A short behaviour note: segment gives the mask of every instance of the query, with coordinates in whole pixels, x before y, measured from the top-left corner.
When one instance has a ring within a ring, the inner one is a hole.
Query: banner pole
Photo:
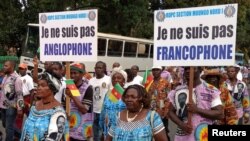
[[[189,77],[190,77],[189,80],[189,99],[188,103],[193,103],[192,97],[193,95],[193,87],[194,83],[193,85],[194,81],[194,67],[191,66],[190,69],[190,70],[189,74],[190,72]],[[191,125],[192,125],[192,119],[191,121],[192,113],[190,112],[188,112],[188,124]]]
[[[66,113],[69,118],[70,115],[70,97],[68,96],[66,96]],[[66,79],[70,79],[70,62],[66,62]]]

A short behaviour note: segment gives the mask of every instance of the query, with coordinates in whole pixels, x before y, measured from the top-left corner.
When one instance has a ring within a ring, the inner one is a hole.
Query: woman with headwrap
[[[31,107],[29,116],[28,117],[25,122],[25,124],[22,131],[21,141],[43,141],[47,140],[52,141],[59,141],[63,139],[64,134],[68,135],[67,134],[66,129],[66,116],[65,112],[63,108],[60,104],[54,97],[54,96],[58,91],[61,85],[60,80],[59,80],[50,74],[48,73],[42,73],[38,78],[38,84],[36,92],[36,98],[37,96],[40,100],[36,101],[32,107]]]
[[[110,95],[112,95],[112,94],[111,90],[106,96],[104,100],[103,106],[101,111],[99,124],[103,131],[104,137],[106,137],[108,133],[108,131],[111,126],[116,124],[117,117],[119,112],[127,108],[126,107],[120,96],[120,99],[117,99],[117,102],[115,102],[110,99]],[[118,83],[123,89],[126,81],[127,83],[127,73],[120,68],[122,67],[115,67],[117,68],[113,68],[111,76],[112,83],[113,87]]]

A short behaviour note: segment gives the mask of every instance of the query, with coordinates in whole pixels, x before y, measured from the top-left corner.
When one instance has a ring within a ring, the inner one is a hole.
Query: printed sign
[[[48,13],[39,13],[39,26],[40,48],[40,55],[41,61],[97,61],[97,19],[98,15],[97,14],[97,10],[81,10],[77,11],[58,12]]]
[[[233,65],[235,61],[235,51],[237,20],[237,14],[238,4],[231,4],[229,5],[209,6],[205,7],[187,8],[182,9],[162,10],[155,11],[154,16],[154,65],[159,66],[222,66]]]

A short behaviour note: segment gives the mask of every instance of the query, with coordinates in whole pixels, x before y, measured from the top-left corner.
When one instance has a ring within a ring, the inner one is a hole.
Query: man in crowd
[[[168,136],[168,116],[167,118],[168,108],[169,108],[166,103],[167,103],[168,92],[170,91],[170,86],[169,82],[165,79],[161,77],[162,67],[160,66],[153,66],[152,68],[152,72],[154,79],[152,84],[151,85],[149,89],[149,93],[151,97],[151,108],[152,110],[156,110],[161,117],[166,130]]]
[[[33,78],[26,73],[28,68],[27,69],[27,65],[23,63],[20,63],[18,67],[19,73],[21,77],[22,83],[23,96],[24,102],[24,106],[25,106],[23,110],[24,114],[26,114],[26,116],[28,116],[30,107],[33,99],[33,91],[34,87]],[[19,135],[21,134],[21,131],[23,123],[23,115],[16,118],[16,126],[18,135],[17,136],[19,139]]]
[[[95,77],[91,78],[89,83],[91,84],[94,89],[93,105],[94,117],[93,129],[94,137],[94,141],[100,141],[102,132],[101,129],[101,127],[99,127],[99,119],[102,107],[104,100],[105,97],[108,92],[111,85],[111,79],[109,76],[105,75],[105,71],[106,65],[104,62],[100,61],[98,61],[95,66]]]
[[[227,69],[228,80],[226,81],[226,85],[230,93],[233,98],[234,103],[237,110],[237,115],[238,113],[239,120],[238,124],[243,124],[243,120],[246,124],[249,120],[250,109],[249,96],[246,84],[242,81],[238,79],[237,80],[237,75],[240,69],[238,66],[229,66]]]
[[[139,67],[137,65],[133,65],[131,68],[131,71],[134,78],[133,79],[133,84],[136,84],[141,85],[143,80],[143,76],[142,78],[139,74],[138,76]]]
[[[224,111],[224,118],[220,120],[216,120],[215,124],[220,125],[237,125],[238,123],[238,117],[237,113],[236,108],[233,102],[233,98],[230,93],[225,84],[225,81],[223,81],[223,76],[219,70],[217,69],[211,69],[207,70],[204,70],[204,74],[200,77],[208,83],[214,86],[221,91],[220,97],[221,99]]]
[[[92,86],[89,85],[89,81],[85,78],[83,78],[84,73],[86,70],[84,69],[82,64],[77,63],[71,65],[70,68],[71,79],[73,79],[75,84],[78,89],[80,93],[80,96],[73,96],[71,92],[70,92],[67,88],[66,93],[70,98],[71,99],[70,104],[70,112],[71,110],[70,119],[70,140],[73,141],[82,141],[89,140],[92,136],[91,132],[84,132],[88,130],[90,124],[91,125],[91,129],[92,131],[93,117],[93,90]]]
[[[3,80],[2,85],[2,94],[0,102],[0,105],[2,109],[2,123],[6,133],[6,141],[13,141],[14,139],[14,125],[17,114],[19,116],[23,115],[23,111],[24,105],[23,96],[22,81],[20,77],[15,71],[15,65],[16,65],[14,61],[6,61],[4,64],[4,72],[6,75]]]
[[[192,94],[194,100],[190,103],[186,103],[187,105],[187,110],[191,113],[192,113],[191,119],[191,123],[187,123],[188,119],[186,118],[182,119],[178,117],[178,113],[176,112],[180,109],[177,105],[178,101],[175,97],[179,95],[181,93],[186,93],[188,97],[189,94],[190,96],[188,87],[190,76],[189,78],[190,68],[186,67],[184,71],[184,76],[187,81],[187,85],[183,85],[179,86],[169,95],[170,105],[169,115],[171,120],[178,125],[175,137],[175,141],[185,141],[206,140],[207,138],[207,134],[201,134],[204,132],[200,132],[201,127],[207,126],[209,124],[211,125],[213,122],[213,120],[220,119],[222,119],[224,115],[223,109],[220,97],[220,91],[214,87],[209,87],[207,83],[206,82],[202,82],[200,79],[201,68],[198,67],[194,68],[194,78],[193,80],[194,84],[193,86],[194,90]],[[200,136],[195,136],[198,135]]]

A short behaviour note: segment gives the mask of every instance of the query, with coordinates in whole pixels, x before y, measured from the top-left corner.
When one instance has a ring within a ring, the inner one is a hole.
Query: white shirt
[[[143,77],[142,77],[138,75],[135,77],[134,76],[133,82],[132,80],[133,84],[137,84],[141,85],[143,80]]]
[[[111,80],[110,76],[104,75],[104,77],[99,79],[98,79],[95,77],[91,78],[89,82],[90,86],[91,84],[93,88],[93,109],[94,113],[101,113],[102,106],[104,101],[105,96],[108,92],[110,88],[111,84]]]
[[[21,76],[21,78],[23,85],[22,90],[23,88],[23,96],[25,96],[29,95],[31,90],[35,88],[34,87],[33,78],[27,74],[23,76]]]
[[[62,96],[65,92],[66,87],[66,83],[65,80],[66,80],[64,76],[61,81],[62,84],[59,90],[55,95],[56,96],[54,96],[57,101],[61,103],[62,97]]]

